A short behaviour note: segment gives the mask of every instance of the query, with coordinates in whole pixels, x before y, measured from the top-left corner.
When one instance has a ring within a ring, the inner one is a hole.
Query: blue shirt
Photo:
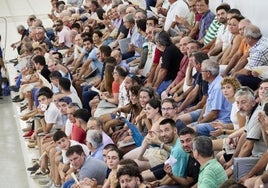
[[[229,123],[231,122],[230,117],[232,106],[232,105],[223,95],[221,89],[221,84],[222,78],[219,74],[210,84],[209,82],[208,91],[208,97],[206,103],[206,107],[205,112],[203,116],[205,116],[213,110],[219,110],[219,113],[217,119],[223,122],[224,123]]]
[[[202,39],[205,36],[206,32],[207,31],[215,16],[214,12],[213,14],[209,9],[203,16],[202,14],[202,17],[200,21],[199,29],[199,33],[198,40]]]

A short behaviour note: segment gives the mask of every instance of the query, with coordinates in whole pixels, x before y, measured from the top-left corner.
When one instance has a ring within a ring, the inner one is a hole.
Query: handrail
[[[0,17],[0,19],[3,19],[5,23],[5,36],[4,47],[2,47],[2,52],[3,60],[5,60],[5,53],[7,42],[7,18],[5,17]],[[1,36],[1,40],[2,42],[2,38]]]

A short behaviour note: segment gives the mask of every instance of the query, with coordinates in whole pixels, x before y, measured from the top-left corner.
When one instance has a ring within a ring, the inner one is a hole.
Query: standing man
[[[197,187],[200,188],[218,188],[222,183],[228,179],[226,174],[223,168],[219,162],[214,158],[214,153],[212,145],[212,142],[210,138],[205,136],[200,136],[195,138],[193,145],[193,155],[194,157],[200,164],[201,165],[199,174]]]

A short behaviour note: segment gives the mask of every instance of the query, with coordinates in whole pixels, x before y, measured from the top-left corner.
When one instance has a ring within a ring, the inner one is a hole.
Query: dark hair
[[[152,17],[147,18],[147,20],[153,20],[154,24],[157,25],[158,23],[158,19],[156,17],[152,16]]]
[[[86,123],[87,123],[90,117],[89,111],[86,109],[79,109],[74,112],[74,117],[82,120]]]
[[[44,88],[43,86],[39,91],[37,98],[41,97],[39,96],[44,96],[48,98],[52,98],[53,97],[53,93],[50,88],[46,87],[45,86],[46,90],[45,88],[46,91],[44,91]],[[42,89],[43,87],[43,90],[40,90]]]
[[[227,12],[231,9],[229,4],[225,3],[224,3],[220,5],[216,8],[216,12],[222,9],[223,9]]]
[[[209,5],[209,0],[204,0],[205,4]],[[199,2],[203,0],[198,0],[195,2]]]
[[[130,92],[136,96],[140,95],[139,94],[139,93],[141,86],[139,85],[134,85],[130,87],[129,91],[132,91]]]
[[[179,136],[188,134],[195,135],[196,135],[196,134],[195,130],[189,127],[187,127],[183,128],[183,129],[179,131]]]
[[[137,167],[138,167],[138,164],[132,159],[123,159],[119,161],[119,165],[123,165],[121,166],[127,165],[131,165]]]
[[[94,33],[98,35],[100,38],[103,37],[103,33],[99,30],[94,30],[93,33],[94,35]]]
[[[55,132],[53,136],[53,141],[56,142],[62,138],[67,138],[67,136],[65,132],[61,130],[59,130]]]
[[[34,56],[33,61],[37,64],[41,64],[39,65],[45,66],[46,65],[46,61],[44,56],[40,55],[35,55],[37,56]]]
[[[114,65],[115,67],[116,63],[116,59],[115,58],[110,56],[111,57],[108,57],[104,60],[104,64],[105,62],[107,66],[107,63],[110,64]]]
[[[62,89],[66,91],[70,91],[71,83],[69,79],[67,78],[62,77],[60,78],[59,79],[59,85]]]
[[[62,77],[61,73],[58,71],[54,71],[50,73],[49,78],[52,79],[58,79]]]
[[[161,101],[157,99],[153,99],[155,98],[151,99],[150,99],[147,104],[148,104],[155,109],[158,108],[159,109],[159,113],[161,113]]]
[[[106,145],[105,145],[103,149],[106,150],[110,149],[117,148],[117,145],[111,143]]]
[[[75,22],[71,25],[71,28],[77,28],[78,30],[82,27],[81,26],[79,23]]]
[[[111,151],[115,151],[118,155],[120,161],[122,159],[124,154],[123,153],[119,148],[111,148],[107,153]]]
[[[121,66],[117,66],[115,67],[116,73],[117,71],[119,75],[123,77],[126,77],[128,73],[128,71],[125,67]]]
[[[154,89],[150,87],[142,87],[139,92],[139,94],[142,92],[144,92],[148,93],[149,96],[152,100],[152,98],[156,98],[156,95]]]
[[[173,108],[177,108],[177,104],[175,100],[172,98],[166,98],[161,101],[161,105],[163,105],[165,103],[171,103],[173,107]]]
[[[92,37],[85,37],[83,40],[83,42],[87,42],[88,41],[91,43],[93,43],[93,41]]]
[[[63,58],[63,57],[62,53],[61,53],[58,51],[51,53],[54,55],[58,55],[58,57],[61,61]]]
[[[81,145],[76,145],[72,146],[67,150],[66,155],[68,157],[73,154],[76,153],[79,155],[85,154]]]
[[[126,76],[130,77],[133,85],[136,83],[141,86],[142,84],[143,86],[142,80],[137,76],[134,74],[130,73]]]
[[[247,187],[241,184],[236,182],[236,181],[232,179],[229,179],[227,180],[218,187],[221,188],[245,188]]]
[[[235,19],[239,22],[245,18],[246,17],[244,17],[241,15],[235,15],[231,17],[230,20],[233,19]]]
[[[93,30],[92,26],[88,25],[85,25],[90,28],[90,32],[85,32],[81,33],[81,37],[83,40],[84,43],[84,39],[87,38],[92,38]],[[84,27],[85,27],[85,26],[84,25]],[[93,42],[93,41],[92,40],[92,42]]]
[[[205,136],[199,136],[194,139],[193,148],[197,150],[200,156],[205,157],[209,157],[213,156],[214,152],[213,150],[212,141],[209,137]]]
[[[53,96],[53,93],[51,89],[45,86],[43,88],[42,86],[39,90],[39,93],[44,92],[51,93],[51,91]]]
[[[126,165],[122,166],[122,167],[118,169],[117,174],[117,178],[118,180],[121,176],[125,175],[129,175],[131,177],[139,177],[139,178],[142,183],[143,179],[142,176],[141,176],[139,168],[135,166],[131,165]]]
[[[137,20],[136,23],[137,28],[140,29],[145,32],[146,30],[146,19],[139,19],[141,20]]]
[[[109,57],[111,54],[112,50],[110,46],[106,45],[103,45],[99,47],[100,52],[102,53],[107,57]]]
[[[102,20],[104,19],[103,16],[105,14],[105,10],[103,8],[99,7],[96,9],[96,13],[99,19]]]
[[[160,125],[170,124],[171,126],[175,128],[176,127],[176,123],[173,119],[169,118],[165,118],[167,119],[163,119],[159,124]]]
[[[166,31],[162,31],[157,35],[156,36],[156,41],[158,42],[163,46],[170,46],[172,43],[171,39],[169,35]]]
[[[197,51],[197,52],[192,53],[192,55],[195,59],[196,63],[200,63],[201,64],[204,60],[209,59],[208,55],[205,53],[201,51]]]
[[[230,9],[228,12],[228,14],[232,14],[241,15],[241,13],[239,9],[233,8],[234,9]]]

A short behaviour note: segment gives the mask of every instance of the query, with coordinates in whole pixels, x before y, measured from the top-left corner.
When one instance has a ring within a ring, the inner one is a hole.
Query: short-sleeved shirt
[[[254,144],[252,152],[252,156],[257,157],[261,156],[267,149],[267,146],[266,146],[262,136],[261,128],[260,128],[261,126],[258,120],[258,113],[262,110],[262,106],[258,105],[250,117],[249,117],[247,122],[245,126],[245,130],[247,134],[247,139],[250,140],[254,141]]]
[[[218,188],[222,183],[228,179],[227,175],[226,175],[225,171],[219,162],[215,159],[210,159],[212,160],[207,161],[205,165],[200,168],[200,170],[198,180],[198,188]]]
[[[87,156],[89,155],[89,151],[88,147],[84,144],[82,144],[76,141],[72,140],[70,140],[70,146],[80,145],[82,147],[85,154]],[[66,155],[67,150],[62,150],[61,153],[63,161],[64,164],[68,164],[69,162],[69,160],[67,156]]]
[[[187,175],[185,176],[190,177],[194,178],[193,179],[193,181],[190,185],[190,187],[194,185],[198,182],[199,171],[200,165],[198,161],[193,157],[190,156],[188,161],[187,168]]]
[[[78,175],[78,180],[80,181],[84,179],[86,177],[90,179],[94,179],[93,178],[97,180],[98,184],[103,184],[106,176],[107,171],[107,167],[105,163],[102,161],[96,158],[94,158],[90,156],[88,156],[85,160],[84,164],[82,166],[79,170]]]
[[[196,101],[194,102],[197,103],[204,97],[202,96],[207,96],[208,94],[208,82],[203,80],[202,77],[201,73],[199,72],[198,72],[193,76],[194,78],[194,86],[198,85],[199,87],[198,96]]]
[[[268,40],[266,38],[262,37],[263,38],[260,38],[256,44],[250,48],[249,53],[249,57],[247,65],[246,64],[245,69],[250,70],[254,67],[259,66],[261,66],[268,65]]]
[[[71,140],[74,140],[80,143],[85,144],[86,142],[85,143],[86,137],[86,131],[80,127],[79,128],[75,122],[72,127],[71,138]]]
[[[59,110],[56,106],[54,102],[51,102],[48,108],[44,113],[44,118],[46,123],[50,124],[54,124],[54,128],[60,128],[58,129],[62,128],[63,124],[62,117],[61,119],[61,114]]]
[[[176,77],[175,79],[175,83],[177,84],[184,78],[186,74],[186,70],[188,65],[189,60],[187,55],[185,55],[181,61],[180,63],[180,67]]]
[[[169,45],[171,46],[167,46],[162,55],[162,61],[161,68],[165,69],[167,70],[167,74],[164,79],[164,81],[174,80],[176,76],[180,66],[180,63],[183,57],[183,55],[177,47],[173,44]]]
[[[186,173],[187,165],[189,157],[189,154],[185,152],[182,148],[181,144],[180,139],[177,139],[175,145],[172,147],[170,155],[177,159],[176,163],[172,166],[172,173],[176,176],[185,177]]]
[[[213,110],[218,110],[219,112],[217,119],[225,123],[230,123],[230,116],[232,105],[223,95],[221,89],[221,84],[222,78],[219,74],[211,83],[209,83],[208,93],[208,97],[207,99],[205,112],[203,116],[205,116]]]
[[[207,32],[206,33],[204,39],[204,45],[206,45],[212,41],[212,40],[216,38],[218,31],[219,28],[222,24],[218,21],[216,17],[215,17],[211,24],[210,25]]]
[[[202,39],[205,36],[206,32],[207,31],[215,16],[214,12],[213,14],[209,9],[203,16],[202,14],[202,17],[200,21],[199,28],[199,33],[198,40]]]
[[[245,39],[242,39],[242,40],[239,47],[238,51],[242,54],[244,55],[244,54],[249,52],[250,46],[246,43]]]

